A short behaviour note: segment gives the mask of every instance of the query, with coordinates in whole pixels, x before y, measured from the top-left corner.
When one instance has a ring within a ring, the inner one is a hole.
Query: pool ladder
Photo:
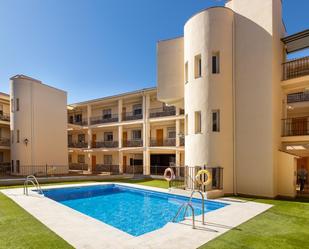
[[[24,195],[29,195],[28,192],[28,184],[30,183],[36,188],[37,192],[43,195],[43,192],[39,183],[37,180],[37,178],[33,175],[28,175],[26,178],[25,182],[24,180],[24,186],[23,191]]]
[[[193,195],[196,193],[198,193],[201,195],[202,199],[202,223],[204,226],[205,222],[205,198],[202,192],[198,190],[193,190],[191,193],[190,198],[188,202],[182,204],[179,208],[177,212],[172,221],[173,222],[175,222],[180,213],[183,208],[185,208],[184,216],[184,220],[188,209],[188,206],[192,211],[192,228],[195,229],[195,215],[194,208],[192,202]]]

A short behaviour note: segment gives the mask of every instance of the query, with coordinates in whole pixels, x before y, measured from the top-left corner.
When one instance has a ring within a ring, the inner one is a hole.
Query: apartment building
[[[184,36],[158,42],[158,99],[168,104],[173,104],[185,110],[185,120],[186,128],[185,165],[190,166],[200,165],[219,166],[223,168],[223,193],[234,193],[274,197],[278,195],[296,196],[297,173],[302,166],[308,168],[308,146],[309,142],[308,123],[309,106],[307,101],[309,85],[308,76],[308,57],[287,61],[287,54],[309,47],[308,30],[285,38],[285,28],[282,18],[282,1],[278,0],[231,0],[226,3],[225,7],[215,7],[204,10],[191,17],[184,25]]]
[[[93,173],[104,172],[151,175],[162,174],[167,167],[184,165],[184,141],[183,137],[184,127],[184,113],[182,109],[173,106],[169,106],[157,100],[157,88],[150,88],[142,90],[69,105],[68,108],[68,136],[69,158],[70,169],[83,169]]]
[[[0,174],[5,172],[10,171],[10,118],[10,97],[9,95],[4,93],[0,93],[0,163],[2,166],[0,172]]]

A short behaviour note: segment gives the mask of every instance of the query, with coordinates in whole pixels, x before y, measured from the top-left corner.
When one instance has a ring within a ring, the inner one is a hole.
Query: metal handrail
[[[205,222],[205,199],[203,194],[202,191],[198,190],[193,190],[191,193],[189,201],[190,205],[192,202],[192,200],[194,193],[199,193],[201,195],[202,199],[202,223],[204,226]],[[187,205],[184,215],[185,216],[187,212],[188,207]]]
[[[172,221],[173,222],[175,222],[180,213],[182,209],[186,206],[186,211],[189,205],[190,209],[191,207],[192,213],[192,228],[195,229],[195,215],[193,206],[188,202],[187,203],[183,203],[179,208],[177,212]],[[185,213],[184,216],[185,218]]]
[[[35,188],[36,186],[37,191],[41,194],[44,195],[40,185],[38,181],[37,182],[37,178],[33,175],[28,175],[26,178],[26,179],[24,183],[24,187],[23,192],[25,195],[28,195],[28,184],[30,181]]]

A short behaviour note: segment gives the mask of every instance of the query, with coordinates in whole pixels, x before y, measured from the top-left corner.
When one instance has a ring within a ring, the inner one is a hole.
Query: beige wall
[[[234,75],[236,90],[235,101],[236,99],[236,138],[235,136],[236,148],[237,192],[247,194],[259,195],[272,197],[276,195],[276,166],[278,161],[277,152],[280,146],[281,91],[280,88],[281,66],[283,48],[280,39],[282,37],[281,8],[281,0],[254,0],[250,1],[242,0],[232,0],[226,5],[235,11],[235,44],[234,48],[235,54],[235,71]],[[255,180],[260,178],[260,182]]]
[[[278,190],[277,194],[281,196],[295,197],[296,195],[296,186],[297,164],[297,158],[293,155],[284,152],[278,151],[278,184],[277,186]]]
[[[181,107],[183,106],[184,88],[183,89],[184,77],[184,63],[183,65],[184,57],[184,40],[182,36],[178,38],[162,41],[157,44],[157,65],[158,71],[157,75],[158,93],[158,100]]]
[[[12,161],[20,160],[20,165],[68,165],[67,138],[67,97],[66,92],[47,86],[36,80],[22,76],[16,76],[11,79],[11,98],[14,100],[16,109],[16,99],[19,98],[20,106],[20,110],[12,112],[11,130],[14,134],[14,141],[12,145]],[[17,144],[17,130],[20,130],[20,142]],[[25,143],[25,139],[28,139],[28,144]]]

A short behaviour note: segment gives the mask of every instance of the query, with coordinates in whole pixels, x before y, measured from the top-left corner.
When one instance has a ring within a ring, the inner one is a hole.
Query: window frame
[[[195,134],[199,134],[202,133],[202,116],[201,111],[195,111],[194,115],[195,129]]]
[[[220,132],[221,127],[220,126],[220,110],[218,109],[214,110],[212,110],[212,118],[211,116],[212,124],[212,132]],[[216,118],[214,118],[214,115],[216,115]]]
[[[212,54],[211,65],[212,74],[219,74],[220,72],[220,53],[218,50],[217,52],[213,52]]]
[[[202,76],[202,59],[201,54],[199,54],[195,56],[194,59],[194,73],[195,79],[201,78]]]
[[[138,130],[132,130],[131,132],[132,140],[137,141],[141,140],[142,138],[142,130],[140,129]],[[140,134],[140,137],[139,138],[134,135],[139,134]]]

